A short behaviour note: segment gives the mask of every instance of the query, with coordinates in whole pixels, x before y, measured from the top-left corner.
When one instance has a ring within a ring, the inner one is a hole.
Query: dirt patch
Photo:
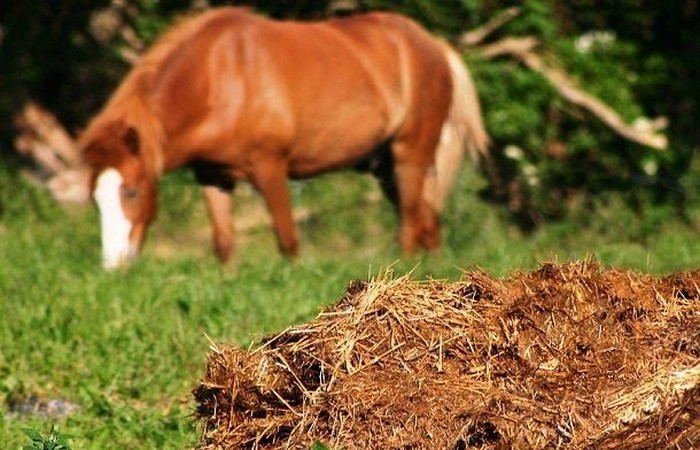
[[[336,449],[507,449],[516,448],[617,449],[700,448],[700,271],[659,278],[624,270],[604,269],[593,263],[578,262],[563,265],[547,264],[530,273],[516,273],[504,279],[495,279],[482,272],[468,272],[459,282],[418,281],[387,276],[368,282],[352,282],[339,302],[308,323],[267,338],[259,348],[249,351],[230,346],[215,347],[210,354],[205,376],[194,393],[197,404],[196,415],[204,427],[199,449],[309,449],[317,439]]]

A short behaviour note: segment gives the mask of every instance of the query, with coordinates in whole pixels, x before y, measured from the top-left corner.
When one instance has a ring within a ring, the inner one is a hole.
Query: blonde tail
[[[484,127],[479,100],[472,78],[460,55],[445,42],[444,47],[447,60],[451,70],[453,83],[453,94],[452,103],[448,117],[443,127],[436,153],[435,170],[430,172],[424,188],[423,197],[434,210],[439,213],[443,210],[446,201],[459,171],[465,148],[470,154],[473,160],[477,161],[481,155],[485,155],[488,151],[489,137]]]

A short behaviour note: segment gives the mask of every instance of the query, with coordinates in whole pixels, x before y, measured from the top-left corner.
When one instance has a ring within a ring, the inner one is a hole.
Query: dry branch
[[[15,147],[19,153],[34,161],[36,170],[28,174],[30,179],[34,180],[48,188],[55,199],[59,201],[84,202],[89,198],[87,173],[84,169],[78,145],[72,137],[52,114],[34,102],[29,102],[21,112],[15,117],[15,125],[18,130],[18,135],[15,141]]]
[[[93,13],[90,18],[89,29],[92,36],[104,46],[108,45],[119,35],[125,43],[119,51],[122,59],[132,65],[136,64],[140,59],[142,53],[147,46],[131,26],[126,22],[125,17],[130,17],[134,18],[138,15],[138,11],[133,7],[120,0],[113,0],[110,5]]]
[[[47,169],[55,171],[61,170],[66,164],[73,165],[79,163],[80,155],[76,143],[69,134],[52,114],[34,102],[29,102],[20,114],[16,117],[15,124],[21,133],[15,143],[17,150],[23,154],[36,154],[38,160],[44,161]]]
[[[659,150],[665,150],[667,146],[667,138],[658,131],[666,125],[666,120],[662,118],[649,122],[644,122],[652,126],[638,126],[626,123],[615,110],[596,97],[587,93],[575,86],[575,82],[561,69],[547,65],[542,58],[534,50],[539,43],[534,37],[525,37],[521,38],[505,38],[495,43],[485,46],[478,51],[489,59],[505,55],[509,55],[516,58],[529,68],[543,75],[557,90],[563,98],[587,110],[602,121],[618,134],[628,140]]]
[[[457,43],[460,48],[472,47],[487,58],[494,58],[506,55],[515,57],[529,68],[541,74],[555,87],[562,97],[570,102],[587,110],[602,121],[615,132],[626,139],[659,150],[665,150],[668,144],[666,136],[659,132],[667,126],[667,119],[662,117],[652,120],[642,118],[628,125],[615,110],[599,99],[576,87],[576,83],[561,69],[547,65],[544,61],[534,50],[539,44],[537,39],[531,36],[514,38],[510,37],[504,38],[494,43],[477,47],[489,35],[517,16],[520,12],[520,8],[514,7],[505,10],[482,26],[478,28],[463,34]]]
[[[491,19],[485,24],[480,27],[464,33],[459,40],[459,45],[469,47],[480,44],[487,36],[520,14],[520,8],[516,7],[512,7],[505,10]]]

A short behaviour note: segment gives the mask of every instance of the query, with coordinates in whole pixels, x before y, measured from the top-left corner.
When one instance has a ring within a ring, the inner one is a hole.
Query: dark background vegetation
[[[696,201],[697,183],[692,161],[700,140],[700,127],[696,126],[700,95],[700,8],[697,0],[662,2],[651,0],[526,0],[521,2],[498,0],[386,0],[332,1],[252,0],[237,2],[170,0],[133,0],[121,3],[119,19],[135,30],[140,40],[147,44],[176,16],[194,8],[227,4],[246,5],[277,18],[318,19],[333,15],[348,4],[359,10],[394,10],[412,16],[434,32],[454,41],[463,31],[477,27],[508,6],[521,6],[522,14],[491,37],[533,35],[543,42],[540,51],[572,75],[586,91],[605,100],[629,122],[641,117],[668,117],[669,150],[661,153],[621,139],[597,119],[562,100],[542,76],[507,58],[487,60],[467,51],[466,56],[478,86],[495,155],[499,156],[501,182],[515,181],[520,198],[493,184],[483,192],[487,197],[505,202],[526,223],[535,224],[589,207],[611,195],[618,195],[645,220],[646,228],[653,231],[655,222],[674,216],[683,218],[688,204]],[[119,34],[98,39],[90,25],[95,15],[116,2],[76,0],[13,1],[0,5],[0,87],[0,133],[4,163],[12,164],[12,117],[27,100],[34,99],[53,111],[72,132],[78,131],[98,109],[130,66],[120,52],[127,44]],[[576,40],[593,32],[604,32],[613,39],[594,43],[587,52],[576,51]],[[523,156],[515,159],[502,156],[503,148],[515,145]]]

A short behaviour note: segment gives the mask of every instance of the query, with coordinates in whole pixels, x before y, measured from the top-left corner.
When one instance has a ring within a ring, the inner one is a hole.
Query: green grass
[[[265,225],[240,232],[235,266],[221,269],[211,254],[203,208],[188,175],[167,176],[161,195],[164,205],[153,228],[142,259],[128,271],[105,273],[99,267],[99,238],[96,212],[90,207],[59,208],[42,192],[30,187],[0,167],[0,406],[0,440],[3,448],[18,449],[28,443],[23,427],[46,433],[54,423],[72,437],[72,449],[190,449],[199,437],[190,417],[193,407],[190,392],[202,375],[210,340],[248,346],[263,335],[312,318],[322,306],[337,300],[351,279],[371,276],[391,265],[398,274],[413,270],[414,276],[458,279],[463,270],[479,268],[500,276],[517,269],[528,270],[546,260],[565,261],[594,255],[602,264],[629,267],[658,274],[700,267],[700,248],[694,215],[689,225],[670,221],[648,233],[640,219],[612,198],[579,215],[588,219],[547,225],[527,237],[508,221],[505,211],[477,199],[484,180],[465,168],[444,219],[445,248],[441,254],[402,259],[395,238],[397,221],[388,203],[377,199],[374,181],[356,174],[339,174],[293,186],[295,209],[308,211],[300,226],[302,257],[292,265],[278,256],[271,231]],[[64,399],[80,407],[65,419],[12,414],[9,409],[32,395],[44,399]],[[238,213],[260,209],[260,199],[244,191],[238,195]]]

